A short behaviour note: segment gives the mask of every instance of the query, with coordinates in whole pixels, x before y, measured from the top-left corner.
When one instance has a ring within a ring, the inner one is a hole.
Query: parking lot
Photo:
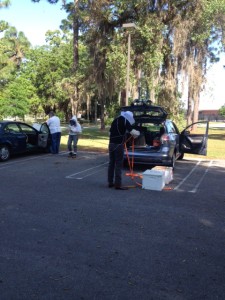
[[[68,158],[64,151],[58,155],[33,155],[14,158],[5,163],[0,163],[1,180],[0,207],[1,233],[0,262],[0,300],[35,299],[101,299],[123,299],[224,299],[225,288],[224,283],[225,261],[224,253],[225,239],[225,192],[224,188],[225,176],[225,161],[186,159],[177,162],[173,181],[162,191],[145,190],[138,186],[134,188],[135,182],[141,183],[140,177],[133,180],[124,174],[129,171],[124,169],[123,184],[133,187],[126,191],[107,188],[107,170],[108,158],[107,154],[81,151],[76,159]],[[141,173],[147,169],[143,166],[135,169],[136,173]]]

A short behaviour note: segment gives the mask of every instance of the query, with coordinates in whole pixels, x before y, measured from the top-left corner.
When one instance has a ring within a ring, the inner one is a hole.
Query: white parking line
[[[210,160],[206,169],[200,178],[195,185],[193,189],[186,191],[192,193],[196,193],[199,187],[209,170],[209,169],[212,165],[213,161],[211,159],[211,162]],[[202,161],[202,158],[201,161],[200,159],[188,174],[174,189],[175,190],[180,191],[184,191],[181,189],[180,188],[186,181],[190,176],[197,168]]]
[[[0,169],[4,169],[14,165],[18,165],[26,163],[28,161],[34,160],[35,159],[41,156],[33,156],[32,158],[24,159],[22,159],[10,162],[1,162]]]
[[[212,166],[212,162],[214,161],[210,161],[207,168],[200,179],[195,186],[190,192],[192,193],[196,193],[197,190],[204,178],[208,172],[210,167]]]
[[[14,165],[20,165],[26,163],[28,161],[34,160],[38,158],[45,159],[53,155],[54,154],[44,154],[40,155],[33,156],[30,158],[24,158],[26,159],[20,158],[12,161],[6,162],[1,162],[0,165],[0,170],[3,169],[7,168]],[[67,152],[63,151],[59,153],[59,155],[63,155]]]
[[[186,181],[195,170],[201,162],[202,160],[203,159],[199,160],[195,166],[188,174],[184,179],[183,177],[183,180],[173,189],[175,190],[179,190],[180,186]]]
[[[92,175],[101,171],[102,170],[104,169],[102,168],[94,172],[90,173],[89,172],[91,170],[93,170],[101,167],[109,163],[107,162],[105,163],[103,163],[94,167],[86,169],[82,171],[66,176],[65,178],[70,179],[75,179],[82,180],[82,179]],[[79,177],[75,178],[75,176],[76,176],[83,173],[87,173],[88,172],[88,174],[83,176],[84,177]]]

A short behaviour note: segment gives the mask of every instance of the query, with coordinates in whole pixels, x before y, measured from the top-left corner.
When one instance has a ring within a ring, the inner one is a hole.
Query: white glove
[[[130,133],[133,137],[134,138],[138,138],[136,137],[140,136],[140,132],[138,130],[132,129],[130,132]]]

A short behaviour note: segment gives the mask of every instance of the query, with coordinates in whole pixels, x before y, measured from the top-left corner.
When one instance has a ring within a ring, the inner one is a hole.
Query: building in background
[[[209,109],[207,110],[199,110],[199,120],[214,121],[225,121],[225,117],[219,114],[219,110],[218,109],[216,110]]]

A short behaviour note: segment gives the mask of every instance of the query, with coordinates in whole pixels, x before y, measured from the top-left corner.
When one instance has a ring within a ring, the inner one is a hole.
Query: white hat
[[[122,116],[132,125],[136,122],[135,121],[133,117],[133,113],[131,111],[127,111],[123,112],[122,110],[121,115]]]

